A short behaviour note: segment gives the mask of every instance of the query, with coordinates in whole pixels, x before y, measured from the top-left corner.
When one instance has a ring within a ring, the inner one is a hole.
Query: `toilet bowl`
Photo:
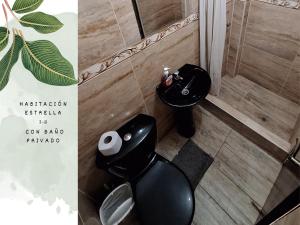
[[[144,114],[140,114],[128,122],[116,131],[124,141],[118,154],[111,156],[104,156],[98,151],[96,162],[98,168],[106,170],[110,174],[123,182],[129,182],[132,187],[137,214],[142,225],[190,225],[193,219],[195,207],[195,199],[193,190],[189,180],[181,170],[171,162],[159,155],[155,153],[155,149],[157,137],[156,120],[152,117]]]

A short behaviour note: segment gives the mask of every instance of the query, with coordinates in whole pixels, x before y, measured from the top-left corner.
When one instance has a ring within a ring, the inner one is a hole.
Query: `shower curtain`
[[[210,93],[213,95],[219,95],[221,84],[221,76],[225,41],[226,31],[226,0],[199,0],[199,9],[200,41],[200,66],[208,71],[211,77],[212,85]]]

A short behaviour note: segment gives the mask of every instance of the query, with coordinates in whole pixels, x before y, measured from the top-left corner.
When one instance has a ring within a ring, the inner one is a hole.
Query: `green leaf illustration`
[[[18,60],[19,56],[19,54],[23,46],[23,41],[21,37],[17,35],[15,35],[14,40],[11,47],[4,57],[2,59],[0,62],[0,91],[6,86],[9,80],[10,73],[12,68]]]
[[[36,9],[42,4],[43,0],[16,0],[13,6],[12,10],[20,14],[34,11]]]
[[[61,86],[66,86],[76,84],[77,82],[74,75],[74,71],[72,65],[63,57],[58,49],[54,44],[49,41],[43,40],[38,40],[40,41],[26,42],[24,40],[24,47],[22,51],[22,59],[24,67],[28,70],[34,75],[36,79],[44,83],[52,85]]]
[[[44,34],[55,32],[60,29],[63,25],[56,17],[40,12],[34,12],[21,17],[20,22],[23,26],[27,27],[31,27],[35,29],[37,31]]]
[[[9,37],[9,33],[10,33],[8,29],[4,27],[0,27],[0,52],[7,46]]]

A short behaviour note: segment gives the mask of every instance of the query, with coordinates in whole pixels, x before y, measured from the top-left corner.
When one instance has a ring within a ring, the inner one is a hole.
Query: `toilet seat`
[[[188,179],[183,172],[170,162],[161,160],[157,160],[145,174],[138,179],[134,186],[135,202],[139,217],[143,225],[191,225],[194,214],[195,203],[193,189]]]

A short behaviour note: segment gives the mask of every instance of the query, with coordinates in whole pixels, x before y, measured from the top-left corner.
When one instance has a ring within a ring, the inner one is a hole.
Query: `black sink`
[[[173,83],[170,87],[165,87],[160,84],[157,88],[157,92],[161,100],[166,104],[172,107],[179,107],[179,108],[192,106],[198,103],[198,102],[206,97],[210,89],[211,84],[211,80],[209,75],[206,71],[199,67],[194,65],[187,64],[179,69],[179,76],[183,78],[183,80],[180,79],[178,80],[173,79]],[[189,92],[182,93],[185,87]]]
[[[179,69],[179,79],[173,79],[172,86],[166,87],[161,84],[157,87],[157,93],[161,100],[166,104],[170,106],[174,109],[176,118],[177,128],[178,132],[183,136],[189,138],[194,135],[195,131],[193,120],[192,107],[205,98],[209,92],[211,85],[211,80],[209,74],[205,70],[198,66],[194,65],[187,64]]]

